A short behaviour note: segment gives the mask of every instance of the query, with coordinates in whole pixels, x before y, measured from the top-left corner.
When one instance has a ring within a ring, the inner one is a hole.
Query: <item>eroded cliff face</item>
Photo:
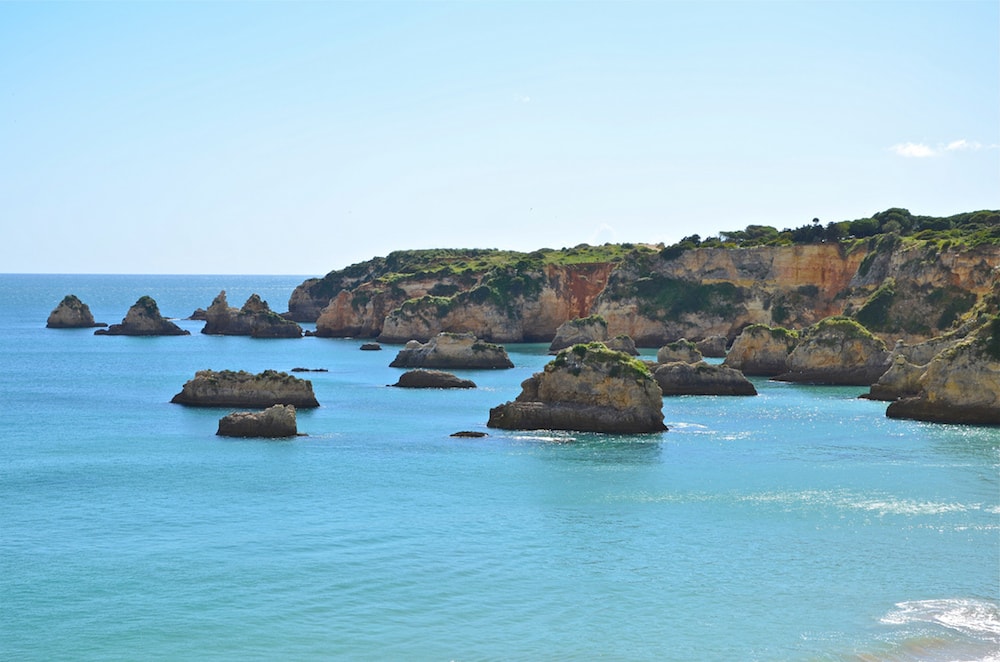
[[[696,340],[718,335],[731,341],[749,325],[803,329],[831,316],[853,316],[889,345],[900,339],[912,344],[941,334],[1000,282],[1000,246],[984,245],[972,249],[882,235],[862,243],[755,247],[742,249],[695,248],[667,257],[647,248],[637,249],[616,261],[575,264],[542,264],[535,253],[509,257],[504,267],[484,260],[490,267],[457,269],[454,254],[445,266],[426,266],[416,273],[392,273],[392,256],[307,281],[294,292],[288,306],[294,319],[316,318],[318,336],[377,337],[384,342],[426,341],[441,332],[468,332],[491,342],[550,342],[563,322],[598,314],[608,322],[608,337],[629,335],[639,347],[658,347],[681,338]]]

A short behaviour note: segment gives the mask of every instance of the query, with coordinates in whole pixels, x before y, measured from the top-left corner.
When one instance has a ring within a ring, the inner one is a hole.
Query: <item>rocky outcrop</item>
[[[413,368],[478,369],[512,368],[513,364],[502,346],[481,341],[471,334],[465,333],[440,333],[426,343],[411,340],[397,355],[389,367]]]
[[[631,356],[638,356],[639,352],[633,339],[626,335],[619,335],[608,339],[603,343],[611,350],[625,353]]]
[[[460,378],[453,374],[444,371],[417,369],[402,374],[393,386],[405,388],[440,388],[444,389],[457,388],[465,389],[470,388],[476,388],[476,384],[470,380]]]
[[[745,328],[734,341],[722,364],[740,371],[745,375],[762,376],[774,376],[787,372],[789,356],[799,341],[799,333],[780,327],[770,327],[759,323]]]
[[[143,296],[130,308],[121,324],[114,324],[106,329],[98,329],[94,335],[160,336],[183,335],[190,335],[190,331],[182,329],[172,322],[162,317],[155,300],[148,296]]]
[[[871,387],[869,393],[859,396],[866,399],[886,401],[893,401],[903,397],[912,397],[918,395],[921,389],[920,379],[926,370],[926,365],[918,365],[908,362],[902,354],[894,356],[889,369]]]
[[[84,303],[74,294],[66,295],[50,314],[46,324],[47,328],[82,328],[107,327],[106,323],[96,323],[88,305]]]
[[[256,294],[252,294],[240,309],[228,305],[225,291],[223,289],[205,312],[205,324],[201,332],[210,335],[229,335],[250,336],[256,338],[297,338],[303,335],[301,327],[297,323],[286,319],[271,310],[266,302]]]
[[[554,354],[563,349],[578,344],[586,344],[592,342],[599,342],[606,343],[608,338],[607,323],[602,317],[594,315],[584,318],[578,318],[564,322],[557,328],[555,336],[549,347],[549,353]]]
[[[842,317],[830,317],[804,330],[797,345],[788,358],[788,371],[775,377],[777,381],[838,385],[859,385],[868,386],[875,383],[889,368],[890,353],[883,342],[854,320]]]
[[[657,363],[663,364],[678,361],[688,363],[695,363],[703,360],[703,356],[694,343],[683,338],[667,344],[659,348],[656,359]]]
[[[258,374],[244,372],[203,370],[197,372],[194,378],[185,383],[181,391],[172,398],[171,403],[207,407],[237,407],[260,408],[270,407],[277,404],[292,405],[299,408],[312,408],[320,406],[313,393],[312,383],[285,373],[268,369]]]
[[[664,396],[693,395],[704,395],[747,396],[758,395],[755,387],[741,372],[723,365],[711,365],[701,361],[691,363],[682,361],[677,361],[658,365],[653,374]]]
[[[704,357],[717,358],[723,358],[726,356],[728,343],[727,338],[721,335],[715,335],[704,338],[696,343],[696,347]]]
[[[995,317],[975,332],[953,347],[938,354],[928,365],[920,379],[920,393],[914,397],[905,397],[891,403],[886,412],[887,417],[937,422],[1000,425],[1000,317]]]
[[[591,343],[562,350],[543,370],[522,383],[522,392],[515,400],[491,409],[487,426],[505,429],[551,429],[629,434],[664,431],[661,391],[645,364],[623,353],[609,350],[601,343]]]
[[[239,437],[286,438],[298,435],[296,413],[295,407],[291,405],[275,405],[261,412],[235,412],[227,415],[220,419],[217,434],[218,436]]]
[[[369,343],[364,343],[360,346],[360,350],[365,351],[381,351],[382,347],[380,343],[374,342],[367,342]]]

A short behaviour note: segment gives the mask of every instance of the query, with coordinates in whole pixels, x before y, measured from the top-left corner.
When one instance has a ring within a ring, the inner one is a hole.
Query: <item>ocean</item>
[[[235,307],[256,291],[280,313],[301,276],[2,275],[0,290],[0,660],[791,660],[1000,660],[1000,428],[929,424],[885,419],[885,404],[858,399],[864,388],[803,386],[753,379],[760,396],[665,398],[666,433],[636,436],[487,430],[488,409],[517,396],[522,381],[550,361],[545,344],[507,345],[514,370],[454,371],[479,387],[460,391],[390,389],[402,370],[387,367],[399,346],[359,352],[363,339],[258,339],[202,336],[200,322],[177,320],[192,336],[148,338],[93,336],[93,330],[46,330],[46,317],[66,293],[78,294],[99,321],[117,324],[140,295],[152,295],[165,315],[184,319],[224,289]],[[214,433],[225,410],[188,408],[168,402],[199,369],[285,370],[295,367],[329,370],[306,374],[322,407],[297,414],[301,437],[285,441],[219,438]],[[460,429],[489,432],[479,440],[449,436]]]

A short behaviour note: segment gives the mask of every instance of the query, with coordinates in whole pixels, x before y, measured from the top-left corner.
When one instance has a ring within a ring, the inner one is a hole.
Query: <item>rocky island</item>
[[[167,336],[190,335],[190,331],[182,329],[172,322],[162,317],[155,300],[149,296],[141,296],[129,310],[121,323],[112,325],[106,329],[98,329],[94,335],[160,336]]]
[[[181,392],[172,397],[171,402],[190,406],[266,408],[275,405],[291,405],[298,408],[312,408],[320,406],[314,395],[311,382],[282,372],[266,370],[258,374],[244,372],[203,370],[197,372],[194,378],[184,384]]]
[[[88,305],[84,303],[75,295],[69,294],[64,297],[54,310],[50,313],[45,327],[62,329],[77,328],[107,327],[107,323],[96,323]]]
[[[235,412],[227,415],[220,419],[217,434],[219,436],[251,438],[251,437],[272,438],[284,438],[298,436],[296,412],[295,407],[291,405],[275,405],[261,412]]]
[[[644,363],[624,353],[610,350],[601,343],[578,344],[560,351],[544,369],[523,382],[521,394],[513,401],[498,406],[490,410],[488,427],[507,429],[546,429],[628,434],[664,431],[661,391]]]
[[[241,308],[230,307],[227,302],[226,293],[223,289],[204,313],[205,323],[201,333],[212,335],[235,335],[250,336],[254,338],[300,338],[303,334],[302,328],[295,322],[284,318],[271,310],[267,303],[256,294],[252,294]]]
[[[443,332],[430,339],[426,344],[415,340],[408,342],[391,363],[389,367],[416,368],[479,369],[497,369],[512,368],[513,364],[503,347],[493,343],[483,342],[470,333],[449,333]]]

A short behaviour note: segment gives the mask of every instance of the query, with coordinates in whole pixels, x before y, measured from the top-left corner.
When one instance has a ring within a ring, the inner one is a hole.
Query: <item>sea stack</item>
[[[88,305],[84,303],[75,295],[68,294],[64,298],[50,314],[47,320],[47,328],[80,328],[107,327],[106,323],[96,323]]]
[[[170,402],[192,406],[265,408],[278,404],[294,406],[300,408],[312,408],[320,406],[313,393],[312,383],[285,373],[268,369],[258,374],[244,372],[203,370],[196,373],[195,378],[185,383],[181,391]]]
[[[121,324],[113,324],[109,328],[96,330],[94,335],[160,336],[183,335],[190,335],[190,331],[179,328],[176,324],[162,317],[158,308],[156,301],[149,296],[142,296],[129,310]]]

